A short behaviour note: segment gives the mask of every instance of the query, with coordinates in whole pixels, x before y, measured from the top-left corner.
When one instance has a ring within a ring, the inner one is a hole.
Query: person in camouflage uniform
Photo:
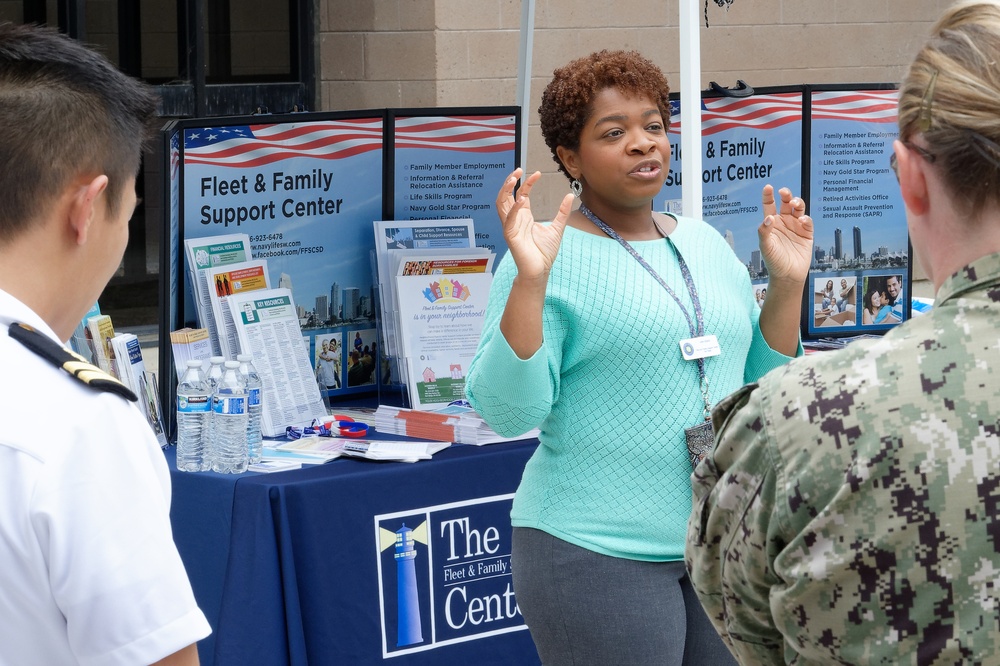
[[[693,474],[694,507],[688,528],[687,567],[696,592],[731,651],[744,664],[1000,664],[1000,144],[1000,2],[983,0],[960,3],[947,10],[918,54],[899,90],[899,132],[892,163],[899,179],[914,251],[937,291],[934,310],[899,326],[877,340],[855,342],[842,350],[796,359],[721,402],[713,413],[717,445]]]

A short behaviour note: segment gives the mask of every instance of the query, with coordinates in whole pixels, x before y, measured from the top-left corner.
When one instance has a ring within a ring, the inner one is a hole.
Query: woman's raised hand
[[[775,199],[773,187],[765,184],[762,194],[764,221],[758,228],[759,244],[763,258],[768,269],[769,280],[782,279],[789,279],[802,282],[807,278],[812,258],[813,236],[814,229],[812,220],[805,212],[805,202],[800,198],[794,197],[788,188],[781,188],[778,193],[781,202],[779,207]]]
[[[496,208],[502,224],[505,241],[518,269],[518,277],[522,279],[546,279],[558,252],[565,226],[572,209],[573,195],[568,193],[561,203],[557,214],[549,225],[535,222],[530,206],[529,195],[533,186],[541,178],[541,173],[536,171],[526,178],[516,196],[514,190],[518,180],[524,173],[519,167],[508,176],[497,195]]]

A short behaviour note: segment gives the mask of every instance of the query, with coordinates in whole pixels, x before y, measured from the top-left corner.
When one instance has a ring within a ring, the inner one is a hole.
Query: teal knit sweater
[[[500,332],[499,324],[517,267],[508,252],[494,276],[480,344],[469,370],[466,387],[470,402],[496,432],[510,437],[540,427],[540,445],[527,464],[515,496],[511,517],[513,526],[536,528],[595,552],[636,560],[665,561],[682,559],[691,499],[690,470],[683,430],[702,421],[704,403],[699,388],[698,364],[682,360],[678,342],[692,336],[676,303],[646,270],[616,241],[568,227],[549,277],[543,315],[543,345],[529,360],[518,359]],[[691,270],[704,313],[705,333],[717,335],[723,353],[706,361],[712,403],[790,359],[768,347],[758,328],[759,314],[747,271],[718,232],[704,222],[681,217],[671,238]],[[694,311],[675,256],[665,239],[631,243],[680,298],[694,319]]]

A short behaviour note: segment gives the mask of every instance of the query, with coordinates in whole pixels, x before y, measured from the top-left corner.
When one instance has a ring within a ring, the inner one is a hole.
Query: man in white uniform
[[[62,346],[118,268],[127,242],[129,220],[136,206],[135,181],[143,145],[154,125],[156,100],[150,88],[121,74],[101,56],[52,30],[0,23],[0,364],[4,375],[0,387],[0,664],[28,665],[198,664],[195,642],[211,632],[196,602],[173,540],[169,521],[170,481],[163,454],[128,390],[99,370],[75,359]]]

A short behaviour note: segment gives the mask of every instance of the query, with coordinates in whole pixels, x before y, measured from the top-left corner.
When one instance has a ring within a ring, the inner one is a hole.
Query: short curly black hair
[[[655,101],[662,115],[666,128],[670,123],[669,94],[670,90],[666,77],[659,67],[636,51],[614,50],[602,50],[573,61],[554,71],[553,78],[544,90],[539,111],[542,135],[560,169],[568,178],[572,178],[558,157],[556,150],[559,145],[574,151],[578,149],[583,128],[591,114],[593,100],[603,89],[614,88],[628,96],[645,96]]]

